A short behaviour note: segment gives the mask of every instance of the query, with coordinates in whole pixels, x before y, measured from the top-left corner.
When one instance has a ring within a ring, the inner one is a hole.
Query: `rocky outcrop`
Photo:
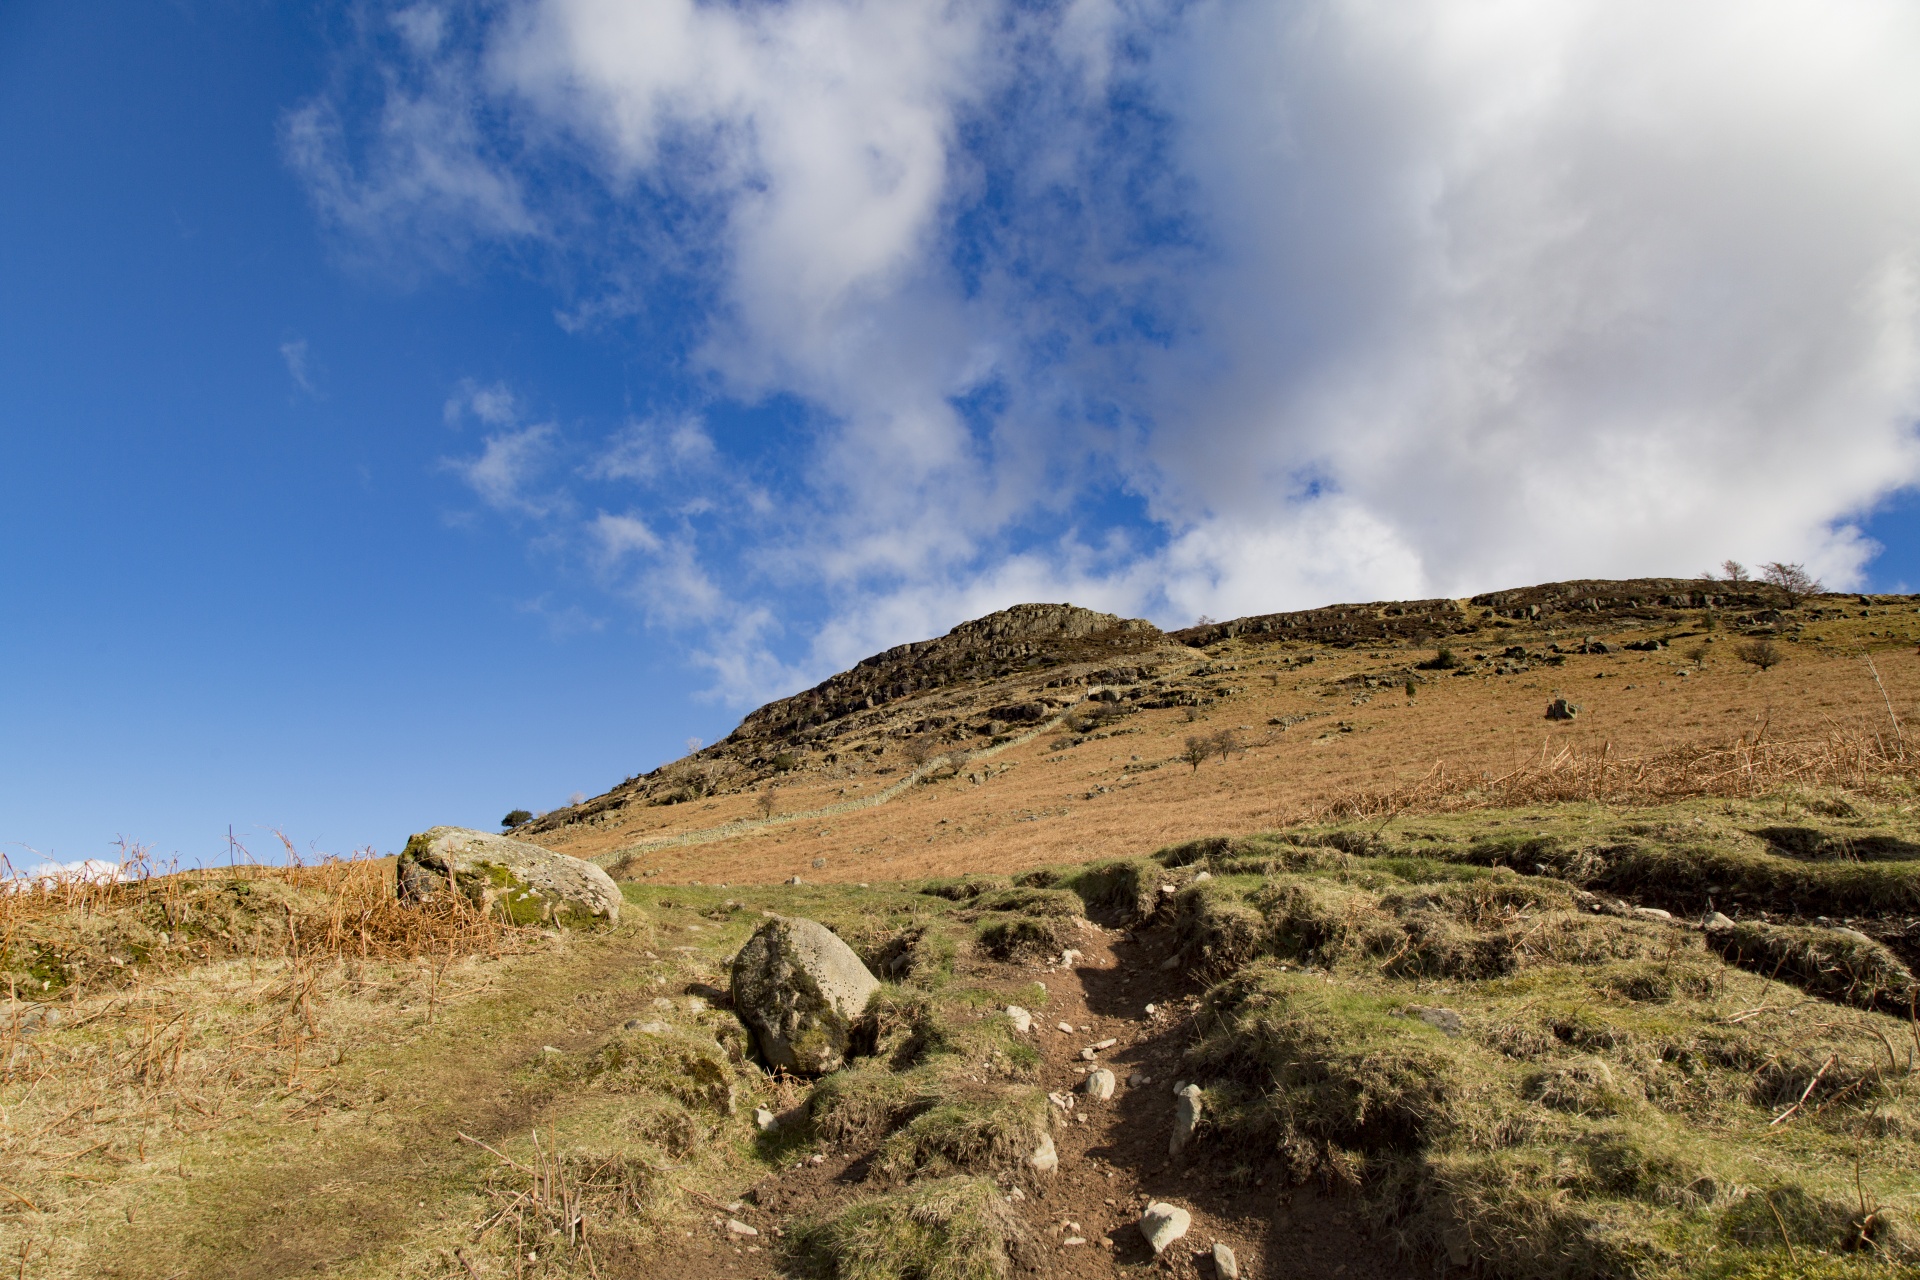
[[[943,637],[901,645],[868,658],[810,690],[764,706],[747,716],[734,737],[783,739],[859,711],[961,682],[992,679],[1018,671],[1046,668],[1070,662],[1091,662],[1151,651],[1164,644],[1163,634],[1150,623],[1064,604],[1023,604],[958,625]]]
[[[732,961],[732,993],[735,1012],[753,1032],[767,1065],[807,1075],[834,1071],[843,1064],[852,1026],[880,984],[846,943],[817,921],[777,916],[761,926]]]
[[[440,826],[410,837],[396,864],[397,893],[402,901],[421,902],[441,893],[455,893],[480,909],[519,925],[550,924],[573,926],[617,923],[622,898],[618,887],[605,871],[594,864],[529,843],[477,830]]]

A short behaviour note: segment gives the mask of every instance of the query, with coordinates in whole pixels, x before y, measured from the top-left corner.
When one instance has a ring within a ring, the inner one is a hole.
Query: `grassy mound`
[[[1704,1273],[1705,1267],[1759,1266],[1782,1248],[1919,1265],[1920,1154],[1909,1140],[1920,1113],[1910,1096],[1911,1026],[1873,1013],[1843,1011],[1723,959],[1763,938],[1824,974],[1816,929],[1705,932],[1682,923],[1584,910],[1567,885],[1501,868],[1423,879],[1424,860],[1341,852],[1344,861],[1312,872],[1214,876],[1181,890],[1171,908],[1191,964],[1229,974],[1207,993],[1204,1033],[1185,1055],[1188,1075],[1206,1087],[1205,1138],[1252,1167],[1277,1158],[1295,1179],[1322,1178],[1359,1189],[1411,1250],[1530,1279]],[[1245,847],[1180,860],[1231,866]],[[1860,983],[1887,977],[1859,959]]]
[[[811,1274],[842,1280],[1004,1280],[1012,1274],[1020,1226],[992,1182],[983,1178],[955,1177],[913,1185],[901,1191],[862,1201],[833,1217],[808,1224],[792,1233],[791,1258]]]

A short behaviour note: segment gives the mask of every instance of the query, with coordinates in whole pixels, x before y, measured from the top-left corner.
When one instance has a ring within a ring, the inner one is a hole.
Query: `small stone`
[[[1211,873],[1202,869],[1193,879],[1193,883],[1201,883],[1212,879]]]
[[[1090,1100],[1103,1102],[1111,1099],[1115,1091],[1117,1081],[1114,1073],[1106,1068],[1098,1068],[1091,1072],[1082,1083],[1081,1089]]]
[[[754,1121],[757,1128],[762,1132],[771,1132],[778,1127],[778,1117],[769,1109],[761,1106],[754,1111]]]
[[[1072,1112],[1075,1104],[1071,1094],[1064,1092],[1051,1092],[1047,1095],[1051,1104],[1065,1112]]]
[[[1162,971],[1171,971],[1179,967],[1181,956],[1177,953],[1169,956],[1161,962],[1158,967]]]
[[[1202,1096],[1198,1086],[1189,1084],[1181,1091],[1177,1102],[1173,1129],[1169,1143],[1169,1155],[1178,1155],[1192,1140],[1202,1109]]]
[[[1718,911],[1712,911],[1704,920],[1702,926],[1703,930],[1711,932],[1735,927],[1735,921],[1729,917]]]
[[[1085,1238],[1077,1235],[1066,1237],[1062,1242],[1062,1246],[1074,1246],[1087,1244]]]
[[[790,886],[802,886],[805,882],[797,875],[789,878],[785,883]]]
[[[811,864],[814,869],[824,869],[826,865],[826,859],[823,857],[816,857],[812,860]]]
[[[1151,1083],[1151,1076],[1143,1072],[1134,1072],[1128,1079],[1129,1087],[1140,1087]]]
[[[1156,1254],[1160,1254],[1169,1246],[1186,1235],[1191,1225],[1191,1216],[1188,1211],[1177,1206],[1161,1202],[1155,1202],[1148,1205],[1139,1222],[1139,1229]]]
[[[1239,1270],[1234,1252],[1227,1244],[1215,1242],[1212,1251],[1212,1255],[1216,1276],[1221,1280],[1238,1280]]]
[[[1015,1030],[1020,1033],[1026,1033],[1032,1028],[1032,1017],[1029,1011],[1016,1005],[1010,1005],[1004,1010]]]
[[[1636,915],[1646,918],[1653,919],[1669,920],[1673,917],[1670,912],[1659,908],[1643,907],[1638,907],[1634,909]]]
[[[735,1218],[729,1218],[725,1224],[727,1233],[731,1236],[740,1237],[756,1237],[759,1233],[756,1228]]]
[[[1455,1010],[1433,1007],[1409,1006],[1405,1011],[1407,1015],[1417,1018],[1451,1037],[1457,1037],[1464,1032],[1464,1024],[1460,1014]]]
[[[1154,1014],[1156,1010],[1156,1004],[1149,1003],[1144,1006],[1144,1011],[1145,1015],[1150,1016]]]
[[[1102,1051],[1111,1048],[1117,1044],[1117,1039],[1109,1037],[1096,1042],[1090,1047],[1096,1051]]]
[[[1070,967],[1077,963],[1082,957],[1082,952],[1072,949],[1062,951],[1059,961],[1059,967]]]
[[[1056,1024],[1058,1030],[1064,1034],[1073,1034],[1074,1030],[1073,1024],[1062,1021]]]
[[[1036,1171],[1042,1173],[1051,1173],[1057,1169],[1059,1162],[1058,1152],[1051,1135],[1043,1134],[1035,1150],[1028,1160],[1028,1164]]]

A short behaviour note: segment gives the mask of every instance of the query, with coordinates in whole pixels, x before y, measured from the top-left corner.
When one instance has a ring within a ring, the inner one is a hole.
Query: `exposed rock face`
[[[618,887],[604,870],[589,862],[514,839],[475,830],[442,826],[411,836],[397,862],[397,895],[404,901],[422,901],[440,892],[455,891],[483,911],[496,912],[515,924],[546,923],[573,926],[617,922],[622,899]]]
[[[1169,632],[1169,638],[1200,648],[1234,636],[1258,636],[1333,644],[1416,640],[1472,631],[1478,621],[1496,618],[1545,624],[1595,620],[1671,621],[1676,610],[1711,608],[1729,613],[1779,607],[1785,599],[1777,589],[1753,582],[1734,583],[1676,579],[1570,581],[1479,595],[1464,601],[1444,599],[1335,605],[1317,609],[1247,617]]]
[[[752,1031],[769,1066],[806,1074],[833,1072],[843,1064],[851,1026],[880,984],[849,946],[823,925],[803,918],[775,917],[761,927],[734,958],[732,969],[733,1007]]]
[[[899,646],[866,659],[812,689],[758,709],[743,721],[735,736],[783,738],[852,713],[962,681],[989,679],[1015,671],[1067,662],[1085,662],[1149,651],[1163,644],[1163,634],[1150,623],[1063,604],[1023,604],[960,625],[943,637]],[[1022,718],[1040,718],[1045,708],[1023,708]]]

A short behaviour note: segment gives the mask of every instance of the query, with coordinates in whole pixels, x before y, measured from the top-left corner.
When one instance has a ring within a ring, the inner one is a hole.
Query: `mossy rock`
[[[455,893],[483,912],[497,914],[512,924],[580,926],[617,923],[622,898],[618,887],[604,870],[592,863],[525,842],[471,829],[438,826],[410,838],[395,867],[397,890],[402,901],[423,901],[442,893]]]

